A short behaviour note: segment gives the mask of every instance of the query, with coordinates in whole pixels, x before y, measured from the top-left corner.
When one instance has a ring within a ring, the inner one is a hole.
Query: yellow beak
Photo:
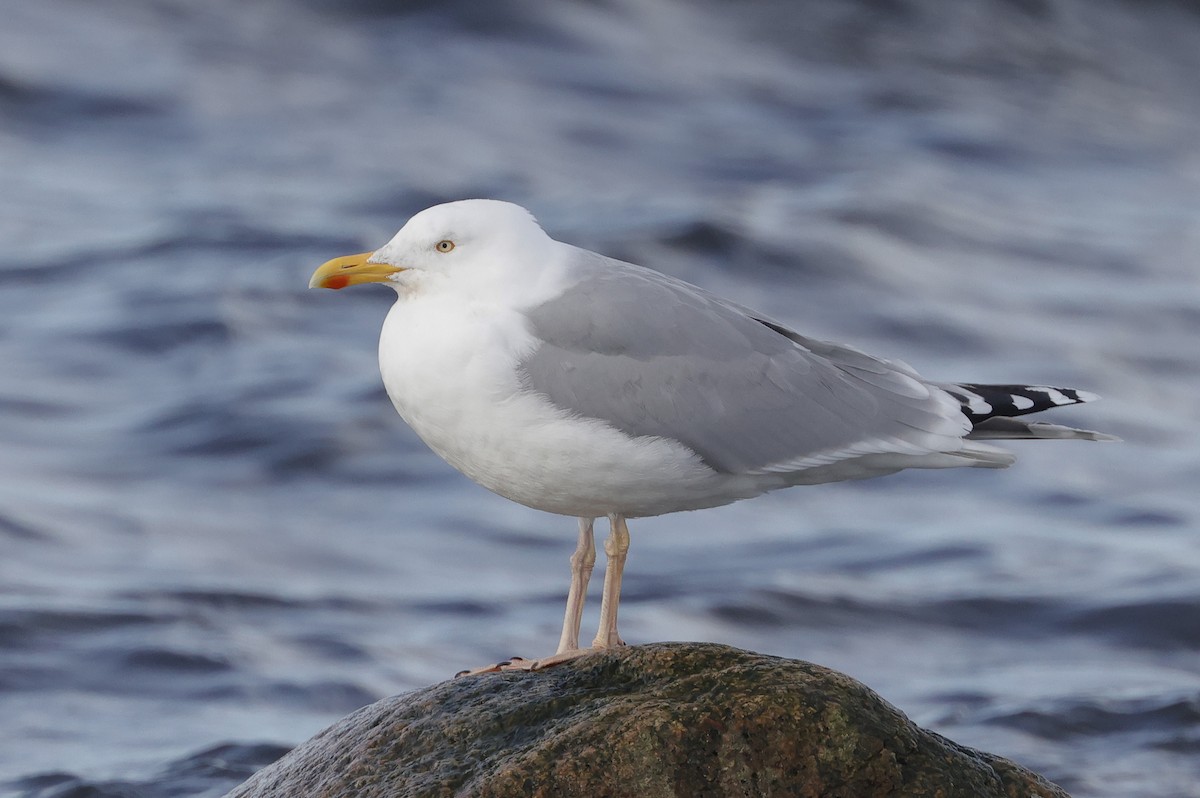
[[[387,264],[368,262],[375,253],[368,252],[331,259],[319,267],[312,276],[309,283],[309,288],[320,288],[339,289],[352,285],[375,282],[386,282],[391,275],[403,270],[403,268]]]

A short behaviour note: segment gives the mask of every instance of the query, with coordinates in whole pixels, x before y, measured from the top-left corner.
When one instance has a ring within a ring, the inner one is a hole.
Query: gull
[[[336,289],[367,283],[384,283],[398,294],[381,330],[378,361],[386,391],[400,416],[430,448],[461,473],[499,495],[532,508],[579,519],[562,634],[555,655],[476,669],[536,669],[577,657],[583,604],[595,560],[594,521],[607,516],[609,530],[596,650],[624,645],[617,628],[618,603],[630,537],[626,519],[720,506],[782,488],[882,476],[907,468],[1006,467],[1015,460],[1009,451],[981,441],[992,439],[1114,439],[1100,433],[1019,418],[1034,412],[1097,399],[1085,391],[1045,386],[931,382],[902,362],[878,358],[842,344],[802,336],[784,324],[673,277],[555,240],[545,233],[529,210],[507,202],[477,199],[436,205],[415,215],[379,250],[331,259],[314,272],[309,286]]]

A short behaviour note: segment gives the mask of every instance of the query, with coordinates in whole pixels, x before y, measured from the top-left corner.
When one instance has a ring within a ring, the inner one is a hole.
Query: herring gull
[[[507,668],[536,668],[578,657],[581,614],[594,559],[593,520],[608,517],[607,561],[595,649],[621,645],[616,612],[629,539],[626,519],[718,506],[786,487],[874,477],[908,468],[1007,467],[1015,459],[1008,451],[980,441],[991,439],[1111,439],[1099,433],[1020,418],[1030,413],[1096,399],[1085,391],[1041,386],[931,382],[903,363],[872,356],[845,345],[802,336],[786,325],[672,277],[554,240],[519,205],[493,200],[467,200],[434,206],[415,215],[382,249],[330,260],[314,272],[309,286],[336,289],[363,283],[383,283],[399,295],[382,328],[378,353],[383,382],[398,413],[434,452],[475,482],[510,500],[541,510],[579,518],[579,530],[562,633],[555,656],[499,664]]]

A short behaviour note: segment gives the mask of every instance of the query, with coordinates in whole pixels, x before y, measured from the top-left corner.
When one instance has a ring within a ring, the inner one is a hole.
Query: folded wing
[[[972,428],[959,400],[942,388],[922,380],[907,366],[875,358],[844,346],[811,340],[680,280],[584,251],[574,250],[577,281],[563,295],[528,311],[532,332],[541,343],[520,365],[525,383],[571,413],[603,421],[632,436],[656,436],[677,441],[692,449],[712,469],[727,474],[792,474],[860,458],[874,458],[889,470],[920,465],[1006,465],[1013,460],[1008,452],[965,440]]]

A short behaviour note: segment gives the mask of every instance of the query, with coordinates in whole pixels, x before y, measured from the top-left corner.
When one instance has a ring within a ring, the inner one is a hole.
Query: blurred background
[[[241,0],[0,0],[0,510],[0,794],[25,797],[217,795],[357,706],[511,655],[549,654],[557,640],[576,525],[493,497],[431,455],[392,411],[376,373],[376,336],[393,294],[383,287],[336,293],[306,290],[309,273],[328,257],[380,247],[411,214],[438,201],[487,196],[526,204],[553,236],[693,281],[811,334],[908,361],[932,379],[1057,384],[1101,392],[1105,402],[1056,412],[1054,420],[1119,434],[1124,444],[1026,443],[1008,472],[914,472],[869,482],[795,489],[720,509],[635,522],[621,629],[627,641],[708,640],[818,662],[860,678],[924,726],[1034,768],[1080,796],[1200,796],[1200,4],[1159,0],[744,0],[518,0],[429,2]],[[597,582],[583,632],[594,632]]]

